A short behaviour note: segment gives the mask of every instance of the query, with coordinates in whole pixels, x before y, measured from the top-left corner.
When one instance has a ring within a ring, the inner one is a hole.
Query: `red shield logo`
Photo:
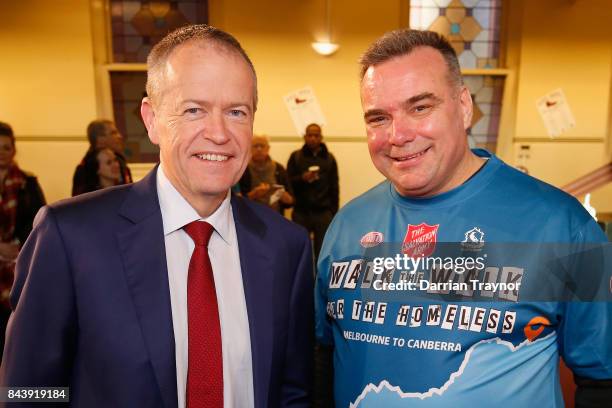
[[[428,257],[434,252],[437,239],[437,233],[440,225],[438,224],[432,226],[425,223],[422,223],[418,225],[408,225],[406,234],[402,246],[402,252],[412,258]]]

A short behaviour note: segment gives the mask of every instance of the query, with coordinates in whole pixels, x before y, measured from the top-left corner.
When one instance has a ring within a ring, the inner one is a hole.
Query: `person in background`
[[[0,320],[1,342],[3,348],[6,323],[10,314],[8,299],[13,280],[15,261],[21,247],[31,232],[34,218],[39,209],[46,204],[44,195],[37,181],[36,177],[21,170],[14,159],[16,154],[15,139],[12,128],[6,123],[0,121],[0,240]]]
[[[88,152],[83,160],[83,181],[81,193],[85,193],[121,184],[121,178],[120,167],[116,154],[109,148],[104,148],[100,149],[95,149]]]
[[[339,207],[339,183],[337,163],[334,157],[323,142],[321,126],[313,122],[306,127],[304,137],[304,144],[302,148],[293,152],[288,161],[287,170],[295,196],[295,206],[292,215],[293,221],[305,227],[314,236],[314,248],[315,260],[318,257],[326,230]]]
[[[124,150],[124,139],[114,123],[115,122],[105,119],[99,119],[91,122],[87,128],[87,135],[89,143],[89,147],[85,157],[84,157],[76,168],[73,176],[72,197],[92,190],[87,190],[86,171],[84,167],[86,157],[89,152],[97,149],[110,148],[114,153],[119,164],[120,174],[119,184],[125,184],[133,182],[132,176],[125,157],[123,154]]]
[[[269,155],[270,147],[268,138],[263,135],[255,135],[252,140],[251,151],[251,159],[245,172],[240,181],[240,191],[242,195],[268,206],[283,214],[285,209],[293,205],[294,201],[287,173],[283,166],[277,162],[271,159]]]

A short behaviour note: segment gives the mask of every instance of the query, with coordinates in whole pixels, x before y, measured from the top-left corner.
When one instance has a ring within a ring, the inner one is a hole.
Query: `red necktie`
[[[187,301],[188,307],[188,370],[186,391],[188,408],[223,408],[223,371],[221,333],[214,278],[207,247],[214,228],[206,222],[196,221],[182,227],[195,243],[195,247],[190,261],[188,273]]]

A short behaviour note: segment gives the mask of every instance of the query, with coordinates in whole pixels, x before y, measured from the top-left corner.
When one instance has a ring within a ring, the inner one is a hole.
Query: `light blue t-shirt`
[[[484,167],[465,183],[451,191],[427,199],[412,199],[400,196],[387,180],[347,204],[337,215],[328,229],[319,259],[315,298],[317,339],[321,343],[334,346],[335,396],[336,407],[468,407],[499,406],[563,407],[563,400],[558,378],[558,362],[560,354],[576,375],[597,379],[612,378],[612,308],[610,302],[560,302],[556,297],[560,289],[574,290],[586,273],[575,266],[569,253],[578,246],[608,241],[602,231],[577,200],[557,189],[511,168],[485,150],[473,150],[478,155],[488,159]],[[413,260],[431,258],[445,245],[449,246],[447,252],[455,251],[454,262],[459,255],[480,258],[484,266],[470,265],[463,274],[458,267],[427,265],[411,275],[396,266],[388,268],[370,256],[386,246],[400,249],[394,253],[409,255]],[[374,286],[411,281],[428,296],[416,296],[415,287],[401,290],[375,290]],[[450,284],[448,287],[423,290],[418,280]],[[610,272],[605,270],[604,275],[582,280],[608,282]]]

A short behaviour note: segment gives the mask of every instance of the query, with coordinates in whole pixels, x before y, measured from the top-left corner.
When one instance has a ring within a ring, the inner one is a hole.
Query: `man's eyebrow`
[[[369,117],[374,116],[387,114],[385,113],[387,112],[381,109],[370,109],[364,113],[364,119],[366,119]]]
[[[434,103],[438,103],[442,102],[442,99],[430,92],[423,92],[423,93],[415,95],[409,98],[402,103],[405,107],[409,107],[416,103],[426,99],[430,99]],[[367,119],[368,117],[387,114],[386,110],[378,109],[372,109],[364,112],[364,119]]]
[[[426,99],[431,99],[434,103],[438,103],[442,102],[442,99],[430,92],[423,92],[423,93],[415,95],[407,99],[404,103],[404,105],[409,106],[416,103]]]
[[[203,105],[201,104],[206,104],[207,102],[206,100],[193,98],[187,98],[189,99],[184,99],[179,101],[180,104],[184,104],[193,103]]]

